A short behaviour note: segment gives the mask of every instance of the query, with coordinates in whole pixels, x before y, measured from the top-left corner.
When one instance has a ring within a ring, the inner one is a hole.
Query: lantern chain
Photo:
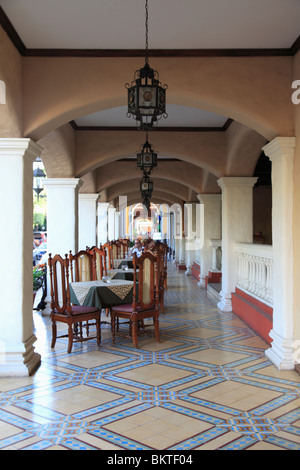
[[[148,52],[148,0],[146,0],[145,7],[145,60],[147,64],[149,63]]]

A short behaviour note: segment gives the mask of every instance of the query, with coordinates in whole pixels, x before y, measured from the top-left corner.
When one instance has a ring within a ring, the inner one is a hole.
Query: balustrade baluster
[[[236,243],[238,260],[238,275],[237,286],[261,299],[261,300],[272,304],[273,296],[273,258],[272,247],[267,245],[258,245],[252,244],[241,243],[237,244]]]

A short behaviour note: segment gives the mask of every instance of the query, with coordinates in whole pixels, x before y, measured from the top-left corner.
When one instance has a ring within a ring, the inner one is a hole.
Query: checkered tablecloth
[[[120,279],[111,279],[109,282],[99,281],[75,282],[71,283],[70,286],[71,302],[75,304],[93,306],[95,306],[99,308],[108,305],[122,303],[126,298],[128,301],[128,295],[130,298],[130,292],[132,295],[133,285],[133,281],[131,281]]]

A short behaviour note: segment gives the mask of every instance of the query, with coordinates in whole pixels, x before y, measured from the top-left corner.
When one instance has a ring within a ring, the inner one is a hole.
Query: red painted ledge
[[[247,324],[251,328],[265,341],[270,345],[272,341],[269,333],[273,327],[273,309],[269,306],[241,290],[236,287],[235,293],[232,293],[232,308],[233,312]]]

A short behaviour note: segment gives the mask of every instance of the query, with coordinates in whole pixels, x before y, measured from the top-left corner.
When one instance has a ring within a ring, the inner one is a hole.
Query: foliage
[[[42,287],[44,278],[44,269],[42,269],[37,266],[36,266],[34,267],[33,268],[33,292],[36,292]]]
[[[37,212],[33,214],[33,224],[34,230],[38,231],[42,231],[47,229],[47,219],[44,213]]]

